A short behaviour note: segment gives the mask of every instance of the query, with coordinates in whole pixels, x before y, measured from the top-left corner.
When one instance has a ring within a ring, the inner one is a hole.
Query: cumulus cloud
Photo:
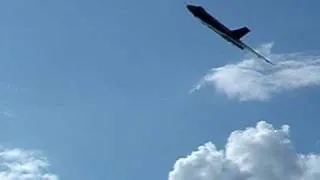
[[[232,132],[228,139],[224,149],[218,150],[215,145],[211,142],[206,143],[190,154],[177,160],[174,165],[173,169],[169,174],[168,180],[320,180],[320,154],[300,154],[296,152],[290,140],[289,133],[290,129],[288,125],[283,125],[280,129],[276,129],[265,121],[261,121],[254,127],[250,127],[244,130],[240,130]]]
[[[57,175],[48,172],[48,167],[49,165],[47,160],[40,152],[34,151],[30,151],[19,149],[10,149],[0,148],[0,179],[3,180],[57,180],[59,179]]]
[[[226,94],[229,98],[238,99],[242,101],[257,100],[261,101],[270,99],[275,93],[279,93],[283,91],[306,87],[320,84],[320,56],[314,56],[301,53],[277,54],[271,53],[271,49],[274,43],[270,43],[262,46],[258,51],[262,52],[274,62],[277,64],[275,66],[269,65],[262,60],[254,57],[252,58],[247,58],[235,64],[227,64],[221,67],[211,69],[201,80],[192,91],[198,90],[208,84],[213,85],[220,92]]]

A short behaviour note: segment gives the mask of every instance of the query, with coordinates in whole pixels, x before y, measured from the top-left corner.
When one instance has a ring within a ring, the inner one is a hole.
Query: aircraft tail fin
[[[241,28],[237,28],[239,29],[232,30],[232,33],[235,38],[240,39],[248,33],[250,32],[250,28],[249,30],[247,27],[243,27]]]

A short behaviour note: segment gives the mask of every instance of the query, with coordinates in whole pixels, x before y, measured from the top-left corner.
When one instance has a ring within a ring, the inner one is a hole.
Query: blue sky
[[[87,1],[82,0],[28,1],[0,1],[0,57],[1,61],[0,72],[0,124],[1,130],[0,145],[10,148],[37,149],[43,151],[51,165],[49,170],[58,175],[60,179],[115,179],[119,180],[134,179],[149,179],[162,180],[168,178],[168,174],[177,159],[188,154],[203,143],[211,140],[220,148],[224,148],[226,140],[232,131],[255,125],[259,120],[264,120],[278,127],[286,123],[292,128],[291,137],[298,151],[303,153],[320,151],[315,142],[319,139],[317,116],[320,97],[317,86],[318,80],[303,86],[274,94],[268,101],[240,101],[236,98],[229,98],[223,93],[217,93],[213,87],[206,87],[190,94],[190,89],[212,68],[222,67],[229,63],[236,63],[244,59],[245,53],[227,43],[198,21],[185,9],[186,1],[146,1],[113,0],[101,1],[97,0]],[[247,43],[256,48],[262,44],[273,42],[272,53],[318,52],[320,38],[317,34],[320,30],[320,26],[317,22],[319,2],[315,0],[306,1],[288,0],[278,1],[274,0],[264,1],[198,0],[191,3],[201,5],[232,29],[247,25],[252,31],[244,38]]]

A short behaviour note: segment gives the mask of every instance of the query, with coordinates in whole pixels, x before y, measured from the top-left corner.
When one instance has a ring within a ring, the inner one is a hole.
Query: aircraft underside
[[[241,49],[244,49],[245,47],[245,46],[240,40],[240,42],[231,38],[231,37],[223,33],[210,25],[203,22],[201,22],[205,24],[211,29],[220,35],[229,42],[238,47]]]
[[[213,27],[210,25],[204,22],[201,23],[203,23],[209,27],[211,29],[220,35],[229,42],[243,50],[244,49],[246,49],[250,51],[256,55],[260,58],[264,59],[267,62],[274,65],[272,62],[265,57],[260,54],[250,47],[244,43],[240,41],[238,41],[229,36]]]

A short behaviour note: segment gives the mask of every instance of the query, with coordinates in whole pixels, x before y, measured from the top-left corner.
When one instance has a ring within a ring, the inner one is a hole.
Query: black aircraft
[[[191,5],[187,5],[187,8],[193,15],[201,20],[201,22],[208,26],[211,29],[217,33],[225,39],[241,49],[246,49],[252,52],[258,56],[258,57],[263,59],[267,62],[271,64],[274,64],[268,60],[268,59],[257,52],[240,40],[245,35],[251,31],[246,27],[239,28],[234,30],[231,30],[225,26],[216,19],[206,12],[203,7],[199,6]]]

